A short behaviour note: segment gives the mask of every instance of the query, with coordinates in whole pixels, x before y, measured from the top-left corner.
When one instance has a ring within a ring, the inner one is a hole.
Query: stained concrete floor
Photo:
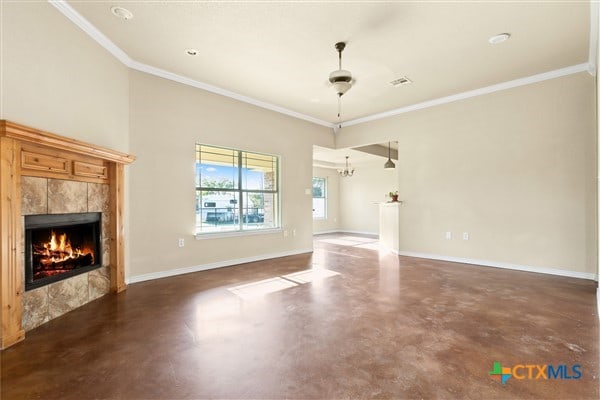
[[[123,294],[106,296],[27,333],[26,340],[1,353],[1,399],[169,399],[231,398],[240,399],[347,399],[368,398],[421,399],[599,399],[599,331],[594,282],[583,280],[398,256],[380,251],[372,239],[355,236],[332,235],[316,237],[314,254],[299,255],[134,284]],[[573,377],[572,365],[581,365],[581,379],[518,379],[513,375],[504,385],[488,374],[496,361],[504,367],[522,365],[566,365]]]

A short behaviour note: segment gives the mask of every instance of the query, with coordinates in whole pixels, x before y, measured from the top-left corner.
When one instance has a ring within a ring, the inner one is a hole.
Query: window
[[[326,178],[313,177],[312,189],[313,193],[313,219],[325,219],[327,216],[327,182]]]
[[[279,158],[275,156],[204,145],[196,144],[196,234],[279,228],[279,189],[278,182]]]

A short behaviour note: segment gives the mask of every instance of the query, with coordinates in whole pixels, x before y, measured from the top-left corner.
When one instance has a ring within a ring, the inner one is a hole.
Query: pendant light
[[[384,169],[388,170],[395,169],[395,165],[391,159],[391,142],[388,142],[388,159],[384,165]]]
[[[346,165],[345,169],[341,170],[338,170],[338,174],[342,177],[352,177],[355,170],[352,167],[350,170],[348,162],[349,156],[345,156],[346,160],[345,166]]]

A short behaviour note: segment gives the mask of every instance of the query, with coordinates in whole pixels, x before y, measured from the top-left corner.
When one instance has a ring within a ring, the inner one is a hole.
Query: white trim
[[[321,231],[313,232],[313,236],[317,235],[330,234],[338,233],[341,231],[337,230],[324,230],[326,231]]]
[[[400,256],[405,256],[438,260],[482,266],[499,268],[530,272],[568,277],[592,280],[598,281],[598,276],[594,273],[590,273],[551,268],[530,266],[515,264],[482,260],[470,259],[458,257],[436,255],[405,251],[392,251]]]
[[[186,77],[155,67],[133,60],[129,66],[133,69],[156,76],[200,89],[237,100],[243,102],[286,115],[330,128],[333,124],[316,118],[269,103],[243,95],[202,82]]]
[[[597,1],[590,1],[590,26],[589,49],[589,56],[588,61],[589,67],[588,71],[592,76],[596,76],[597,71],[598,53],[598,45],[599,23],[599,5]]]
[[[496,92],[517,87],[536,83],[551,79],[582,72],[589,70],[588,63],[579,64],[535,75],[489,86],[440,98],[435,99],[372,115],[344,122],[341,123],[342,127],[356,125],[362,123],[386,118],[409,112],[449,103]]]
[[[405,113],[491,93],[498,91],[539,82],[585,71],[595,74],[596,66],[589,62],[510,81],[453,95],[447,96],[360,118],[340,123],[332,123],[307,115],[237,93],[167,71],[133,60],[121,49],[86,19],[74,9],[64,0],[48,0],[48,2],[91,37],[99,44],[129,68],[227,97],[259,107],[330,128],[337,134],[339,127],[350,126],[381,119]],[[592,17],[590,30],[593,30],[595,24],[597,30],[597,21]],[[598,7],[595,2],[591,2],[592,12],[594,7]],[[590,40],[590,60],[591,54],[592,39]],[[597,40],[596,34],[593,40]]]
[[[284,252],[267,254],[237,259],[226,260],[213,263],[174,269],[139,275],[133,276],[125,279],[127,284],[136,283],[145,281],[158,279],[191,273],[207,270],[225,267],[252,262],[260,261],[277,258],[313,252],[312,248],[308,249],[303,249]]]
[[[338,230],[339,233],[361,234],[365,235],[369,235],[377,237],[379,236],[379,233],[377,232],[360,231],[354,230]]]
[[[231,237],[248,236],[262,235],[275,234],[283,234],[283,228],[273,228],[271,229],[265,229],[247,230],[239,231],[241,230],[231,231],[216,232],[196,233],[195,236],[195,240],[201,240],[223,238]]]
[[[74,9],[64,0],[48,0],[48,2],[64,15],[72,22],[85,32],[116,58],[124,64],[129,67],[132,61],[128,55],[86,19]]]
[[[325,231],[313,232],[313,235],[326,234],[339,233],[360,234],[373,236],[377,237],[380,235],[376,232],[358,231],[352,230],[348,230],[338,229],[336,230],[331,230]]]
[[[600,318],[600,286],[598,287],[597,288],[596,294],[597,300],[597,316],[599,320]]]

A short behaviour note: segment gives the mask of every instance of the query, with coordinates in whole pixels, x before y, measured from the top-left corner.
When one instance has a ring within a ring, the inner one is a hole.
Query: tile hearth
[[[21,178],[22,192],[22,215],[102,212],[102,268],[98,269],[38,288],[24,292],[23,298],[23,311],[22,322],[24,331],[28,331],[106,294],[110,292],[109,250],[110,246],[109,239],[109,186],[105,184],[83,182],[25,176]]]

